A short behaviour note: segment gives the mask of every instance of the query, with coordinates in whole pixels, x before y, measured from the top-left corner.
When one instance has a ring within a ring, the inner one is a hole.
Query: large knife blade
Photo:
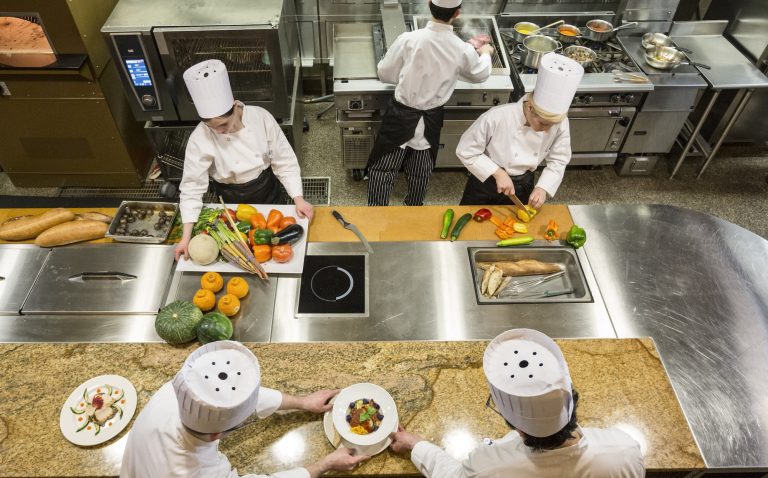
[[[339,212],[333,209],[332,213],[335,218],[340,222],[343,227],[351,231],[358,237],[365,248],[369,254],[373,254],[373,250],[371,246],[365,237],[362,233],[354,224],[347,222]]]
[[[525,206],[514,193],[507,196],[512,200],[512,201],[516,207],[523,211],[527,213]]]

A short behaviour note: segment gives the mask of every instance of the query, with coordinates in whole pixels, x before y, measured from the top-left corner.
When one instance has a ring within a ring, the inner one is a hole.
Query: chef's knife
[[[373,254],[373,250],[366,238],[356,226],[346,221],[341,214],[337,211],[333,209],[332,213],[335,218],[340,222],[343,227],[353,232],[360,240],[369,254]]]
[[[507,196],[510,198],[517,208],[527,213],[525,206],[514,193]]]

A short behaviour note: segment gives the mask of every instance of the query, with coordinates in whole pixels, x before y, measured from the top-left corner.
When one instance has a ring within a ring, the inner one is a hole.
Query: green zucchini
[[[443,239],[447,238],[450,231],[450,228],[453,221],[454,215],[454,211],[451,209],[447,209],[443,216],[443,227],[440,236]]]
[[[527,235],[522,236],[517,236],[499,241],[496,245],[500,247],[514,246],[521,245],[531,244],[534,240],[533,236]]]
[[[79,410],[72,407],[70,407],[72,413],[77,414],[79,415],[84,413],[85,412],[84,408],[83,410]]]
[[[76,432],[79,432],[85,429],[91,421],[89,417],[81,427],[76,430]]]
[[[461,232],[466,225],[472,218],[472,213],[466,213],[459,218],[456,223],[451,233],[451,242],[457,240]]]

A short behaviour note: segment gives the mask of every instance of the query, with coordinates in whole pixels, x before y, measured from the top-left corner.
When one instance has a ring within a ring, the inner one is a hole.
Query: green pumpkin
[[[233,326],[229,318],[224,314],[217,312],[211,312],[203,316],[197,327],[197,336],[201,343],[206,344],[212,342],[223,340],[229,340],[233,334]]]
[[[162,308],[156,317],[155,324],[155,329],[157,333],[162,339],[171,344],[179,344],[188,342],[195,339],[197,334],[196,330],[198,324],[203,316],[202,312],[191,302],[179,300],[169,304]]]

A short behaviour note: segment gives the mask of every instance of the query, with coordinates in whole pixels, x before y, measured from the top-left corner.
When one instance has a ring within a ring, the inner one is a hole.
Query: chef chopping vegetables
[[[632,478],[645,476],[643,457],[638,443],[626,433],[616,428],[582,428],[577,424],[576,413],[579,396],[572,386],[568,367],[559,348],[553,340],[541,332],[529,329],[514,329],[501,334],[490,342],[483,356],[483,369],[491,392],[487,405],[506,422],[513,431],[501,439],[477,446],[464,461],[457,461],[441,448],[414,434],[401,429],[392,435],[393,441],[390,448],[397,452],[411,451],[411,460],[422,474],[428,478],[482,478],[519,476],[529,478],[567,477],[572,478]]]
[[[451,24],[459,15],[462,0],[430,0],[429,6],[433,19],[422,29],[401,34],[392,44],[384,57],[378,64],[378,75],[381,81],[396,85],[394,96],[383,115],[379,132],[367,163],[369,206],[388,206],[397,173],[402,168],[407,176],[408,188],[404,203],[410,206],[423,205],[428,183],[436,162],[443,119],[443,105],[450,99],[459,78],[474,83],[485,81],[490,76],[493,47],[488,44],[492,39],[486,34],[476,35],[471,43],[465,42],[455,35]]]
[[[455,153],[471,174],[466,184],[460,203],[461,205],[513,204],[508,195],[514,194],[524,203],[536,209],[540,208],[549,197],[553,197],[562,181],[565,169],[571,158],[570,134],[567,113],[584,72],[583,67],[577,62],[562,55],[551,53],[541,57],[534,93],[526,95],[517,102],[492,108],[478,118],[462,136]],[[538,180],[534,184],[534,170],[543,162],[547,163]]]
[[[263,108],[245,105],[234,99],[225,65],[220,60],[208,60],[194,65],[185,71],[183,77],[187,88],[198,113],[202,120],[191,134],[186,148],[183,175],[180,185],[180,209],[183,225],[183,236],[176,248],[176,259],[183,255],[188,259],[188,246],[194,225],[202,208],[202,198],[209,186],[209,175],[213,181],[214,191],[228,203],[274,204],[280,200],[282,186],[293,200],[299,217],[313,218],[313,206],[304,200],[299,164],[294,152],[276,120]]]
[[[236,341],[217,341],[205,345],[191,353],[173,380],[163,385],[152,397],[136,419],[127,440],[120,474],[120,478],[180,477],[235,478],[240,476],[227,459],[218,449],[220,439],[279,410],[297,409],[320,414],[333,407],[327,403],[338,391],[324,390],[302,397],[293,396],[260,386],[260,369],[258,360],[248,348]],[[315,478],[328,471],[349,471],[369,456],[354,456],[352,451],[342,446],[317,462],[302,468],[275,472],[268,469],[269,475],[243,475],[250,478],[264,477],[289,478]]]

